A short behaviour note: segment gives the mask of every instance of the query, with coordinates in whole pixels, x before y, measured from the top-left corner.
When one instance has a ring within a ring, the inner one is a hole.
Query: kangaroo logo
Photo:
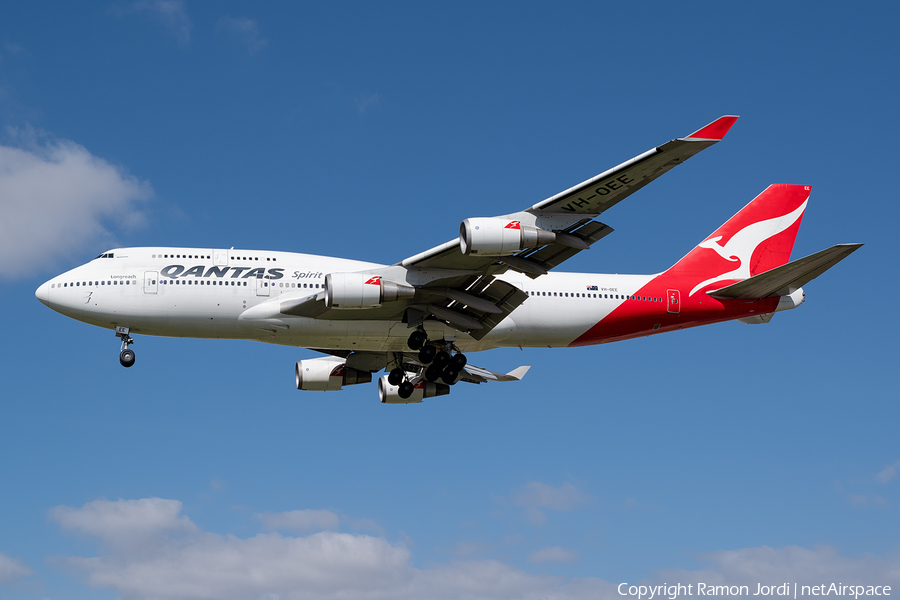
[[[793,225],[803,213],[808,201],[804,201],[797,209],[785,215],[751,224],[734,234],[724,246],[719,243],[723,236],[712,237],[700,243],[698,247],[712,250],[728,261],[739,263],[735,269],[704,281],[695,286],[688,296],[693,296],[698,290],[712,283],[729,280],[742,280],[751,277],[750,270],[750,259],[758,246],[766,240],[784,231]]]

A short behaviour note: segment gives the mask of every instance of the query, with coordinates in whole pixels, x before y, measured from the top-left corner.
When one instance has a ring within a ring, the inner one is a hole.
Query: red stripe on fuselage
[[[626,300],[598,323],[572,342],[568,346],[584,346],[623,340],[772,312],[777,308],[779,297],[752,300],[722,300],[711,297],[700,291],[692,297],[688,297],[691,287],[696,284],[696,278],[669,277],[661,274],[632,295],[635,299]],[[680,297],[677,315],[668,311],[667,290],[680,290]],[[737,281],[718,282],[718,288]],[[656,302],[645,298],[657,298]]]

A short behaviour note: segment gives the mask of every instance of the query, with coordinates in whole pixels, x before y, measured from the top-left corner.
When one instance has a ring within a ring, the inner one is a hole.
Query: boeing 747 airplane
[[[600,344],[730,320],[767,324],[776,312],[798,307],[806,298],[801,287],[859,248],[861,244],[840,244],[792,262],[788,259],[812,188],[804,185],[771,185],[669,269],[653,276],[549,272],[613,231],[595,218],[672,168],[722,139],[738,117],[724,116],[688,136],[668,142],[520,212],[497,217],[465,218],[458,238],[391,265],[287,252],[150,247],[113,249],[42,284],[35,293],[41,302],[63,315],[116,332],[121,341],[120,363],[127,368],[135,363],[132,334],[176,337],[244,339],[312,349],[325,355],[295,363],[296,388],[303,390],[332,390],[372,381],[372,374],[385,370],[377,385],[382,403],[409,403],[448,393],[455,383],[521,380],[529,366],[503,374],[470,365],[466,354],[501,347],[564,347]]]

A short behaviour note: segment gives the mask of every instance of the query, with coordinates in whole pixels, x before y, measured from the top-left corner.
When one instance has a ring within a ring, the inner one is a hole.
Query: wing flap
[[[529,260],[548,271],[552,269],[581,251],[580,249],[559,243],[554,243],[535,249],[529,249],[516,256]],[[611,227],[597,221],[585,220],[564,231],[583,241],[589,246],[614,231]],[[533,279],[537,276],[526,272]],[[509,265],[515,269],[514,264]]]
[[[514,310],[526,300],[528,295],[523,291],[510,283],[492,278],[482,278],[473,288],[466,291],[484,299],[500,309],[500,312],[490,312],[480,313],[475,311],[472,306],[464,306],[458,302],[452,302],[451,307],[459,307],[465,313],[476,319],[481,325],[481,329],[474,329],[469,332],[470,336],[479,341],[483,338]]]

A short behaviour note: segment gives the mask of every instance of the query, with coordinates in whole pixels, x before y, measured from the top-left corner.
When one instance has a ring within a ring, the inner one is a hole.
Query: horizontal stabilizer
[[[759,274],[732,285],[716,290],[708,292],[709,296],[722,299],[737,299],[762,298],[788,295],[820,275],[858,249],[863,244],[840,244]]]
[[[481,383],[489,381],[516,381],[521,380],[530,368],[530,366],[521,366],[506,374],[495,372],[469,364],[464,367],[464,373],[460,380],[476,383]]]
[[[506,374],[507,376],[513,378],[517,380],[521,380],[525,375],[530,368],[530,366],[521,366]]]

